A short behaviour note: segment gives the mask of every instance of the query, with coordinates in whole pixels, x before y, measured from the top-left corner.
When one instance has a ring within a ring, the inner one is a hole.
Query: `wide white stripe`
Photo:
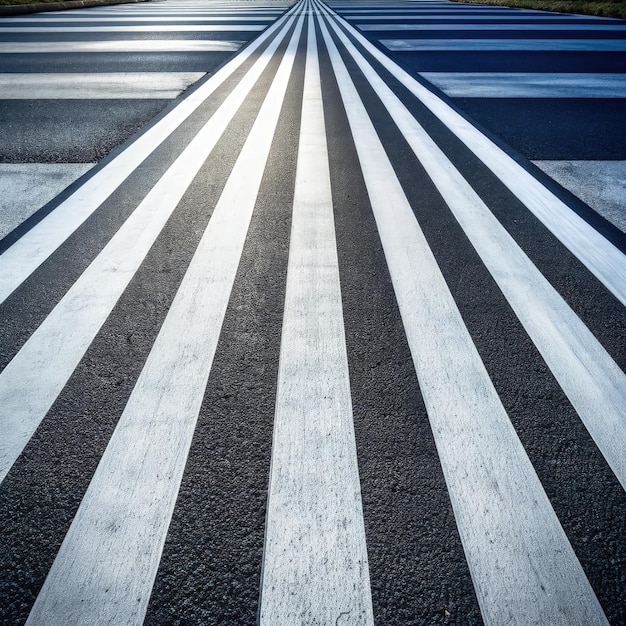
[[[199,88],[186,98],[172,111],[140,137],[95,175],[43,220],[0,256],[0,304],[99,207],[159,144],[163,141],[185,120],[239,67],[264,43],[282,28],[289,29],[294,18],[285,16],[243,50]]]
[[[345,36],[340,32],[340,37],[382,101],[482,259],[563,389],[621,484],[626,488],[626,415],[626,376],[584,324],[540,272],[490,211],[478,195],[395,95]]]
[[[2,163],[0,167],[0,239],[4,237],[86,172],[93,167],[94,163],[38,163],[16,164]]]
[[[246,75],[135,210],[125,223],[29,339],[0,375],[0,431],[7,434],[0,439],[0,481],[2,481],[69,378],[108,315],[135,273],[189,185],[267,65],[281,42],[278,36],[267,48]]]
[[[272,21],[272,17],[251,16],[247,17],[234,15],[226,17],[210,16],[202,17],[181,15],[180,13],[170,16],[159,15],[159,16],[138,15],[130,16],[108,16],[102,15],[94,18],[90,12],[89,16],[77,16],[69,17],[56,15],[47,17],[13,19],[11,23],[26,23],[32,25],[42,26],[52,23],[76,23],[81,29],[90,27],[84,27],[84,23],[119,22],[188,22],[198,21],[210,23],[225,22],[236,24],[240,28],[246,27],[238,22],[262,22],[266,23]],[[9,27],[3,27],[2,32],[20,32],[18,27],[7,26]]]
[[[425,106],[451,130],[526,206],[622,303],[626,305],[626,256],[603,237],[522,167],[510,156],[426,87],[418,82],[347,23],[336,15],[336,19],[350,32],[355,39]]]
[[[626,160],[616,161],[585,161],[532,161],[536,165],[569,191],[581,199],[606,219],[626,233],[626,212],[625,208],[626,190]]]
[[[205,75],[201,72],[124,72],[122,73],[48,73],[44,74],[32,73],[21,74],[17,73],[0,74],[0,98],[5,99],[121,99],[174,98]]]
[[[441,89],[450,97],[511,98],[626,98],[626,74],[549,73],[517,73],[443,72],[422,72],[420,75]]]
[[[595,24],[578,23],[574,22],[565,24],[536,23],[520,24],[501,23],[479,24],[469,22],[465,24],[413,24],[409,23],[389,24],[357,24],[360,30],[365,31],[426,31],[435,30],[456,31],[460,30],[475,31],[487,30],[504,31],[520,31],[526,33],[530,31],[575,31],[579,30],[588,31],[607,31],[622,32],[626,30],[626,26],[618,24],[603,23]]]
[[[27,621],[28,626],[82,626],[89,624],[120,626],[142,623],[158,566],[230,295],[294,60],[302,24],[301,17],[263,105],[192,260],[140,376]]]
[[[449,39],[381,39],[380,42],[388,49],[392,51],[443,51],[447,50],[458,51],[471,51],[475,50],[486,51],[626,51],[626,40],[592,39],[586,40],[580,39]]]
[[[0,27],[0,33],[104,33],[137,32],[170,32],[174,33],[185,32],[256,32],[264,29],[266,24],[251,25],[223,24],[207,25],[203,24],[195,25],[171,25],[155,24],[153,25],[139,25],[85,26],[52,26],[30,27]]]
[[[151,39],[135,40],[74,41],[54,42],[0,42],[0,54],[55,53],[87,53],[120,52],[230,52],[238,50],[246,41],[198,40],[155,40]]]
[[[497,625],[560,624],[607,624],[606,619],[487,373],[379,139],[328,31],[322,28],[346,110],[421,389],[424,398],[458,526],[485,623]]]
[[[309,26],[301,125],[278,380],[259,623],[270,626],[280,624],[334,624],[342,614],[351,624],[373,624],[368,568],[353,422],[329,171],[316,41],[312,19]]]

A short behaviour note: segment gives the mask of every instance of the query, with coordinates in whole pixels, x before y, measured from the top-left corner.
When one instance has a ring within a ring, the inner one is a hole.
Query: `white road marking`
[[[43,74],[33,73],[12,73],[0,74],[0,92],[2,99],[169,99],[177,97],[181,92],[204,76],[203,72],[124,72],[122,73],[47,73]]]
[[[134,389],[27,621],[28,626],[82,626],[89,624],[119,626],[141,624],[145,614],[179,488],[236,273],[294,60],[303,21],[301,17],[271,87],[210,220]]]
[[[0,431],[7,434],[0,439],[0,481],[2,481],[60,392],[143,260],[189,185],[273,56],[283,37],[277,36],[211,118],[152,189],[114,236],[0,374]]]
[[[374,128],[325,25],[322,29],[339,85],[361,165],[421,389],[427,409],[458,526],[485,623],[497,625],[559,624],[568,626],[573,622],[588,624],[608,624],[604,614],[501,403]]]
[[[465,144],[520,200],[622,303],[626,305],[626,256],[597,232],[506,153],[436,95],[413,78],[345,21],[333,13],[336,20],[343,25],[362,46]]]
[[[140,25],[87,26],[51,26],[29,27],[0,27],[0,33],[18,33],[22,34],[29,33],[115,33],[125,32],[129,33],[138,32],[170,32],[174,33],[183,32],[257,32],[265,29],[265,24],[246,25],[228,24],[200,24],[196,25],[162,24],[144,24]]]
[[[626,25],[606,23],[590,24],[573,22],[569,23],[533,23],[529,24],[509,23],[501,23],[479,24],[469,22],[465,24],[414,24],[410,23],[388,24],[357,24],[358,28],[363,31],[429,31],[433,30],[458,31],[480,31],[484,30],[505,31],[517,31],[526,33],[530,31],[602,31],[625,32]]]
[[[381,39],[380,42],[388,49],[392,51],[486,51],[626,51],[626,40],[591,39],[456,39]]]
[[[551,73],[526,73],[436,72],[421,72],[420,75],[442,90],[450,97],[511,98],[626,98],[626,74]]]
[[[536,165],[564,187],[585,202],[606,219],[626,233],[626,160],[619,161],[533,161]]]
[[[29,164],[0,164],[0,240],[53,198],[92,167],[94,163],[55,163]]]
[[[382,101],[490,272],[571,402],[621,484],[626,488],[626,419],[624,413],[626,405],[626,376],[600,344],[502,226],[466,180],[347,38],[341,33],[341,39]]]
[[[0,54],[53,53],[73,53],[134,52],[146,53],[151,52],[227,52],[237,51],[246,41],[196,40],[162,40],[144,39],[142,40],[96,41],[31,42],[0,42]]]
[[[260,624],[333,624],[342,613],[350,624],[373,624],[369,575],[354,432],[328,160],[315,32],[312,19],[309,26],[302,112],[277,392],[260,609]]]
[[[280,30],[289,28],[293,22],[293,10],[252,42],[199,88],[181,102],[175,109],[156,124],[89,180],[59,207],[0,256],[0,304],[98,208],[140,164],[163,141],[207,99],[211,94],[267,40]]]

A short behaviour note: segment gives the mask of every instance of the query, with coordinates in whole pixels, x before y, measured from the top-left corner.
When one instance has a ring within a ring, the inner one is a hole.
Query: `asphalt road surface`
[[[626,27],[622,21],[436,2],[214,2],[171,0],[0,20],[0,216],[0,625],[395,624],[586,625],[626,623],[626,254],[624,207]]]

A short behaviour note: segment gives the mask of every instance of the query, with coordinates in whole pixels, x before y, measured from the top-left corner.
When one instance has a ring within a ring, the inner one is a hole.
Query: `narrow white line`
[[[368,565],[355,443],[331,192],[319,70],[314,26],[311,18],[309,24],[303,102],[278,380],[259,623],[266,625],[306,623],[311,624],[334,624],[342,613],[350,624],[373,624]]]
[[[198,40],[156,40],[152,39],[132,40],[122,40],[43,42],[0,42],[0,54],[58,53],[71,53],[138,52],[142,53],[153,52],[231,52],[238,50],[246,41]]]
[[[343,99],[387,262],[462,540],[485,623],[497,625],[560,624],[607,624],[606,619],[487,373],[374,128],[325,25],[321,26]]]
[[[6,434],[0,440],[0,481],[2,481],[60,392],[134,274],[193,179],[278,48],[282,38],[277,36],[220,107],[152,189],[119,230],[29,339],[0,375],[0,431]]]
[[[467,31],[493,30],[500,31],[518,31],[526,33],[530,31],[605,31],[624,32],[626,26],[618,24],[608,24],[604,23],[594,24],[579,23],[575,22],[565,24],[559,23],[555,24],[545,23],[512,24],[504,23],[477,24],[469,22],[465,24],[410,24],[405,23],[393,24],[356,24],[361,31],[425,31],[435,30],[456,31],[460,30]]]
[[[626,376],[598,341],[498,221],[474,190],[400,101],[342,32],[338,31],[341,39],[380,98],[465,232],[553,373],[621,484],[626,488],[626,414]]]
[[[626,255],[611,244],[506,153],[426,87],[418,82],[347,23],[333,13],[333,17],[341,23],[355,39],[423,104],[455,134],[519,199],[622,303],[626,305]]]
[[[285,32],[293,22],[292,11],[251,43],[190,96],[185,99],[170,113],[142,135],[104,168],[92,177],[56,209],[0,256],[0,304],[91,215],[153,151],[209,97],[212,93],[266,41],[281,29]]]
[[[140,376],[27,621],[28,626],[140,625],[143,621],[175,503],[223,321],[295,56],[303,21],[301,17],[268,94],[192,260]]]
[[[553,73],[534,73],[426,72],[420,72],[421,76],[441,89],[450,97],[515,98],[626,98],[626,74]]]
[[[392,51],[470,51],[474,50],[487,51],[626,51],[626,40],[594,39],[489,39],[423,39],[381,39],[380,42],[388,49]]]
[[[201,72],[124,72],[122,73],[24,73],[12,73],[0,74],[0,92],[2,99],[109,99],[113,98],[118,99],[158,99],[173,98],[205,75]]]
[[[242,25],[234,24],[200,24],[196,25],[162,24],[136,25],[84,26],[79,25],[71,26],[12,27],[0,27],[0,33],[7,33],[11,34],[19,33],[116,33],[143,32],[147,33],[158,32],[170,32],[174,33],[187,32],[257,32],[265,29],[265,24]],[[41,42],[42,46],[47,42]],[[73,45],[79,42],[72,42]]]

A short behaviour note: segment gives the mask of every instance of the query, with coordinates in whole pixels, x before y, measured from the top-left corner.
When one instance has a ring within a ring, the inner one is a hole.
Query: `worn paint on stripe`
[[[420,72],[421,76],[442,90],[450,97],[506,98],[626,98],[626,74],[551,73],[525,73],[437,72]]]
[[[607,624],[606,619],[488,375],[368,115],[326,27],[322,27],[352,132],[409,344],[476,591],[486,624],[560,624],[568,626],[572,623]]]
[[[259,622],[264,625],[305,623],[312,624],[334,624],[342,614],[350,624],[373,624],[371,597],[353,422],[327,150],[314,25],[311,19],[309,27],[302,112],[277,392]]]
[[[2,481],[58,395],[135,273],[189,185],[275,53],[282,39],[277,36],[216,112],[199,132],[130,216],[125,223],[24,345],[0,375],[0,430],[7,433],[0,441],[0,481]]]
[[[175,98],[184,90],[204,76],[202,72],[123,72],[119,73],[91,73],[87,74],[75,73],[28,73],[24,74],[14,73],[0,74],[0,91],[2,99],[126,99],[144,99],[149,98],[164,99]]]
[[[50,214],[0,256],[0,304],[84,222],[163,141],[199,107],[212,93],[266,41],[279,32],[285,33],[293,22],[292,11],[252,42],[240,53],[161,120],[123,151],[104,168],[91,178]]]
[[[626,256],[608,241],[521,166],[509,155],[431,91],[412,77],[341,18],[333,14],[335,18],[359,43],[369,53],[460,139],[543,224],[625,305],[626,303]]]
[[[294,60],[303,20],[300,19],[271,87],[191,262],[140,376],[27,621],[28,626],[78,626],[91,623],[119,626],[142,623],[158,566],[230,295]]]

